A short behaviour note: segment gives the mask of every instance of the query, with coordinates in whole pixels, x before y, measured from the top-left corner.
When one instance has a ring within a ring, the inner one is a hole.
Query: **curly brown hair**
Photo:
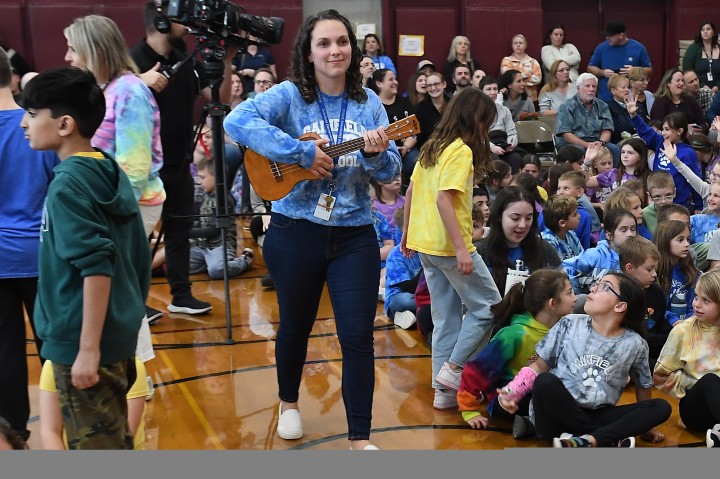
[[[346,73],[346,79],[347,97],[363,104],[367,99],[367,94],[362,85],[362,75],[360,71],[360,62],[362,55],[357,43],[356,36],[351,22],[335,10],[329,9],[307,17],[298,32],[292,54],[289,78],[297,87],[306,103],[313,103],[316,99],[316,89],[317,83],[313,64],[308,60],[311,50],[312,33],[317,23],[324,20],[334,20],[343,23],[348,33],[348,37],[352,50],[350,65]]]

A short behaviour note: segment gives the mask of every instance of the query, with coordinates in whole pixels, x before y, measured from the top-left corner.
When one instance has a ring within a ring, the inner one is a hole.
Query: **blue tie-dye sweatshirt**
[[[329,96],[321,93],[332,132],[328,136],[317,102],[306,103],[296,86],[291,81],[284,81],[252,99],[243,102],[232,111],[224,121],[226,132],[238,143],[246,145],[261,155],[274,161],[310,168],[316,155],[314,142],[297,140],[302,135],[313,131],[323,138],[332,137],[334,143],[337,138],[340,114],[343,96]],[[330,180],[304,180],[296,184],[286,197],[273,202],[273,211],[289,217],[332,226],[356,226],[372,224],[371,203],[368,187],[370,176],[381,182],[389,182],[400,174],[400,156],[394,143],[390,141],[390,146],[385,152],[366,158],[359,150],[336,158],[334,171],[336,202],[328,222],[313,216],[321,194],[330,192]],[[363,104],[349,99],[344,127],[343,142],[362,137],[365,131],[388,125],[387,113],[377,95],[366,88],[368,98]]]

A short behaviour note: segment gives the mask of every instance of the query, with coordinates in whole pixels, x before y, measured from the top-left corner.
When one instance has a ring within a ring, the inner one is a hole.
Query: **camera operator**
[[[146,36],[130,53],[142,73],[140,77],[151,89],[160,110],[161,122],[161,135],[164,163],[160,173],[167,195],[162,214],[164,230],[167,277],[173,299],[167,308],[172,313],[201,314],[209,312],[212,304],[193,298],[189,276],[189,248],[188,235],[193,223],[194,187],[186,154],[192,146],[194,123],[194,104],[199,93],[207,100],[211,100],[210,80],[204,77],[203,70],[195,58],[186,62],[168,78],[161,72],[170,70],[188,55],[184,38],[187,32],[186,27],[171,21],[168,33],[161,33],[154,24],[158,9],[155,1],[151,0],[144,5],[144,21]],[[225,67],[223,81],[219,91],[220,102],[228,102],[231,90],[232,59],[239,49],[228,44],[224,61]],[[167,2],[163,1],[162,12],[167,13]]]

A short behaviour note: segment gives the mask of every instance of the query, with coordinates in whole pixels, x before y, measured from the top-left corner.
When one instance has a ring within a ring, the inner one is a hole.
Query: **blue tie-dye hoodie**
[[[331,135],[327,134],[318,103],[306,103],[296,86],[291,81],[284,81],[252,99],[243,102],[230,113],[223,123],[227,132],[236,142],[248,146],[261,155],[274,161],[310,168],[315,158],[315,144],[311,141],[301,141],[296,138],[306,133],[313,132],[324,138],[331,136],[334,143],[337,139],[339,120],[343,96],[330,96],[321,93],[330,123]],[[332,226],[356,226],[372,224],[369,179],[373,177],[380,182],[389,182],[400,174],[400,154],[392,141],[388,150],[372,157],[365,157],[359,150],[336,158],[334,172],[336,202],[329,221],[320,220],[314,214],[321,193],[329,193],[330,183],[328,179],[299,181],[285,198],[273,202],[273,211],[289,217]],[[348,103],[342,142],[362,137],[365,131],[388,125],[388,118],[385,109],[376,94],[366,88],[368,100],[361,104],[351,99]]]

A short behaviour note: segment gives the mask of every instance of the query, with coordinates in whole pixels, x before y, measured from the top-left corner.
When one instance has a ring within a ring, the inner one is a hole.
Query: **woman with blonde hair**
[[[448,79],[452,79],[456,65],[466,65],[470,71],[471,77],[475,70],[480,68],[479,62],[471,56],[470,47],[470,41],[466,36],[458,35],[453,38],[444,71],[444,78]],[[450,93],[454,92],[456,88],[452,81],[448,81],[446,85],[446,91]]]
[[[500,66],[500,72],[501,74],[509,70],[516,70],[521,72],[525,90],[533,102],[538,99],[538,88],[542,80],[542,72],[541,67],[538,61],[527,54],[527,40],[525,36],[521,34],[517,34],[512,37],[511,45],[513,52],[510,56],[504,57]]]
[[[655,100],[654,94],[647,89],[649,79],[644,67],[631,67],[628,71],[628,78],[630,86],[630,91],[632,96],[636,101],[638,109],[637,114],[648,124],[650,120],[650,113]]]
[[[159,172],[163,164],[163,157],[160,133],[160,115],[158,106],[150,90],[137,75],[138,71],[123,37],[114,21],[109,18],[97,15],[89,15],[74,20],[64,31],[68,49],[64,59],[72,65],[92,72],[104,93],[106,105],[105,117],[92,138],[92,145],[113,156],[128,176],[141,213],[147,236],[152,232],[160,218],[166,195]],[[155,357],[151,340],[148,316],[159,318],[163,314],[156,310],[146,307],[147,312],[140,329],[136,354],[144,363]],[[148,384],[152,395],[152,379],[147,375]]]
[[[577,89],[574,83],[571,82],[570,74],[571,70],[569,64],[563,60],[555,60],[549,70],[548,81],[543,87],[540,92],[539,99],[539,108],[541,116],[556,116],[557,112],[564,101],[577,93]]]
[[[665,73],[655,94],[655,101],[650,112],[650,119],[663,121],[668,114],[675,112],[682,112],[686,118],[690,127],[689,134],[701,132],[705,134],[708,130],[708,126],[702,110],[695,99],[690,95],[685,92],[684,74],[677,67],[669,70]]]

